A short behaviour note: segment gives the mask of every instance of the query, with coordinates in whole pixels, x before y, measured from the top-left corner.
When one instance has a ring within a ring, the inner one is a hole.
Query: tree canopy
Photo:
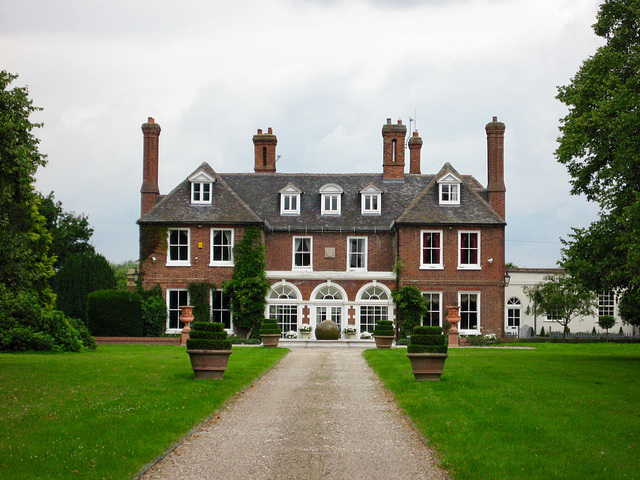
[[[49,253],[52,238],[46,227],[46,220],[39,212],[39,200],[33,188],[34,176],[38,167],[46,165],[46,157],[38,151],[39,141],[31,131],[42,126],[30,121],[31,114],[41,109],[34,107],[25,87],[9,88],[17,76],[0,70],[0,229],[2,233],[3,247],[0,251],[0,283],[15,291],[31,290],[37,293],[41,301],[49,305],[53,305],[53,297],[47,285],[49,279],[53,274],[53,259]]]
[[[63,265],[67,255],[73,253],[95,253],[94,247],[89,243],[94,231],[90,225],[86,215],[65,211],[62,207],[62,202],[55,200],[53,191],[46,196],[38,193],[40,204],[39,210],[46,220],[45,226],[52,236],[52,242],[50,248],[50,254],[56,258],[54,266],[56,269]]]
[[[525,286],[524,291],[534,304],[530,307],[531,313],[547,316],[547,319],[559,323],[563,328],[563,338],[568,333],[569,325],[575,318],[592,315],[596,304],[597,296],[590,290],[578,283],[571,277],[565,274],[544,277],[544,281],[532,286]]]
[[[593,291],[616,290],[625,295],[640,288],[640,0],[605,0],[600,8],[594,28],[595,33],[604,39],[604,44],[589,58],[585,60],[569,85],[559,87],[557,98],[568,107],[568,113],[561,121],[559,143],[556,153],[557,161],[566,166],[571,178],[572,194],[585,195],[587,199],[598,203],[600,207],[599,217],[589,228],[575,229],[564,243],[561,264],[566,271]]]
[[[38,150],[39,141],[32,132],[42,124],[30,122],[31,115],[41,109],[34,107],[25,87],[10,87],[17,76],[0,70],[0,230],[2,234],[2,247],[0,251],[0,350],[54,350],[77,351],[84,347],[95,348],[95,343],[82,322],[68,318],[61,312],[54,310],[55,296],[50,286],[50,280],[54,273],[54,258],[50,253],[53,237],[47,228],[47,219],[39,212],[42,205],[40,197],[33,188],[34,176],[38,168],[46,164],[46,158]]]

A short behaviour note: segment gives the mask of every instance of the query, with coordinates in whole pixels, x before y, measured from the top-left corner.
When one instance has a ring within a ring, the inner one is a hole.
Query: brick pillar
[[[386,124],[382,127],[383,145],[383,178],[386,180],[404,179],[405,155],[405,145],[404,145],[407,129],[399,119],[397,124],[392,124],[389,117]]]
[[[493,117],[493,121],[486,125],[488,157],[488,179],[487,188],[489,201],[493,208],[504,218],[506,218],[505,196],[506,190],[504,182],[504,142],[505,124],[497,121],[497,117]]]
[[[408,145],[410,152],[410,174],[421,174],[421,150],[423,143],[422,139],[418,136],[418,132],[414,131],[412,135],[408,141]]]
[[[276,152],[277,138],[273,133],[270,126],[267,134],[263,134],[261,129],[257,129],[257,134],[253,136],[255,164],[254,169],[255,173],[262,172],[276,172]]]
[[[141,189],[141,215],[147,213],[156,203],[159,194],[158,179],[159,136],[161,131],[160,126],[154,122],[153,118],[149,117],[147,122],[142,125],[142,130],[144,139],[143,152],[143,181]]]

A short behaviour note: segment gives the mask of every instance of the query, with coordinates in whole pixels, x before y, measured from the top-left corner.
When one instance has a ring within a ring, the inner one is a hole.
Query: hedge
[[[99,290],[89,294],[87,305],[87,317],[89,330],[93,336],[134,337],[142,337],[144,333],[143,318],[141,299],[138,294],[126,291],[110,290]]]

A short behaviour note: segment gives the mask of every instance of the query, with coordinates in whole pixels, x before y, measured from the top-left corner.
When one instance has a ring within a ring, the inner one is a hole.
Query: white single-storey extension
[[[505,335],[518,335],[524,331],[523,327],[530,327],[539,335],[544,326],[544,333],[557,332],[562,332],[563,328],[558,322],[549,319],[545,316],[536,316],[531,312],[533,305],[524,290],[524,286],[532,286],[544,281],[547,276],[562,273],[562,269],[526,268],[515,268],[506,270],[511,278],[509,284],[505,289]],[[619,315],[616,295],[612,292],[599,292],[598,297],[598,307],[594,308],[593,315],[586,317],[578,317],[569,323],[570,333],[592,333],[594,328],[597,333],[606,333],[597,323],[600,316],[611,315],[616,319],[616,323],[609,333],[619,333],[621,328],[626,335],[638,335],[638,329],[632,325],[624,324]]]

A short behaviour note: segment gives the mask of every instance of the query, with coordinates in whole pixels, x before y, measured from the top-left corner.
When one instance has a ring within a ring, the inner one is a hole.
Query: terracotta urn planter
[[[230,356],[232,352],[231,339],[227,337],[227,334],[222,323],[200,322],[194,322],[191,329],[191,336],[186,343],[195,379],[222,379]]]
[[[278,346],[281,335],[279,334],[261,334],[261,336],[263,347],[274,348]]]
[[[443,372],[445,361],[447,357],[447,338],[443,333],[441,327],[433,326],[418,326],[413,329],[407,349],[407,354],[412,368],[412,372],[416,381],[439,381]]]
[[[190,357],[192,368],[194,372],[195,379],[222,379],[228,363],[229,357],[233,352],[230,350],[186,350]]]
[[[391,348],[393,341],[395,337],[395,334],[392,321],[386,320],[379,320],[376,325],[373,332],[373,336],[375,340],[377,348]]]
[[[433,353],[408,353],[407,356],[409,358],[414,376],[416,381],[439,381],[444,369],[445,361],[449,354]]]
[[[275,319],[264,319],[261,326],[260,333],[261,338],[263,347],[274,348],[278,346],[279,340],[281,337],[281,330]]]

